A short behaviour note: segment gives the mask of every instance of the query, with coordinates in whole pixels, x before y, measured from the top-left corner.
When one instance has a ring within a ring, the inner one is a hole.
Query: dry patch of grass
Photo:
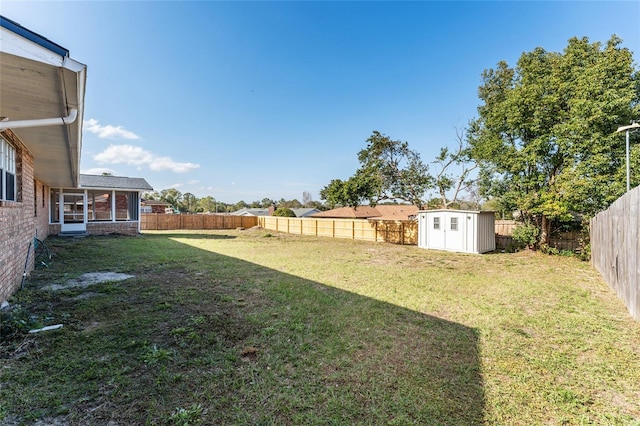
[[[11,315],[3,314],[4,341],[0,345],[0,418],[5,423],[30,424],[40,419],[67,424],[391,424],[640,424],[640,327],[588,264],[573,259],[526,253],[475,256],[422,250],[416,247],[284,235],[255,230],[237,231],[148,233],[137,238],[117,237],[46,241],[57,255],[49,268],[35,271],[26,290],[16,294]],[[62,284],[87,272],[119,272],[134,276],[128,280],[53,291],[40,288]],[[59,330],[33,335],[22,334],[27,327],[63,323]]]

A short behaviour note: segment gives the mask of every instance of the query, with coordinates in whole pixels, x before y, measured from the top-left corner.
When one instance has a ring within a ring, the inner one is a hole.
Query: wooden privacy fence
[[[600,273],[609,285],[624,302],[635,321],[640,321],[640,262],[638,258],[640,254],[640,237],[639,233],[640,223],[640,185],[619,198],[606,210],[597,214],[591,221],[590,225],[591,241],[591,260],[593,265]]]
[[[580,248],[580,233],[577,231],[570,231],[568,232],[552,232],[552,233],[549,239],[549,246],[561,250],[568,250],[573,251]],[[496,246],[497,249],[504,249],[517,243],[511,237],[513,230],[521,223],[513,220],[495,220]]]
[[[258,225],[269,230],[295,234],[339,238],[346,238],[370,241],[380,241],[408,245],[417,245],[418,237],[418,228],[417,221],[409,220],[342,219],[320,218],[294,218],[270,216],[239,216],[216,214],[179,214],[141,213],[141,230],[174,230],[178,229],[193,230],[250,228]],[[503,249],[513,245],[514,241],[511,236],[513,230],[519,222],[506,220],[497,220],[495,224],[496,240],[496,249]],[[551,235],[550,245],[561,250],[574,250],[579,247],[578,232],[566,232]]]
[[[294,234],[338,238],[344,238],[369,241],[380,241],[408,245],[417,245],[418,226],[416,221],[349,219],[312,218],[295,218],[268,216],[260,216],[258,220],[258,225],[269,230]]]
[[[214,214],[197,214],[193,215],[187,214],[172,214],[150,213],[143,213],[141,216],[140,226],[142,231],[147,230],[174,230],[178,229],[193,230],[220,229],[251,228],[258,224],[258,218],[254,216],[238,216]]]

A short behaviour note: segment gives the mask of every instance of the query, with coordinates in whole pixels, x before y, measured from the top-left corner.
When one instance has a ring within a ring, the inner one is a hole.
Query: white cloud
[[[116,126],[108,125],[104,126],[99,124],[98,120],[94,119],[90,119],[83,122],[84,128],[86,130],[97,135],[99,138],[108,139],[125,139],[136,140],[141,138],[134,133],[125,129],[121,126]]]
[[[94,156],[94,160],[102,164],[118,164],[123,163],[128,165],[141,167],[145,166],[154,171],[163,171],[167,170],[177,173],[182,173],[191,171],[201,167],[197,164],[188,162],[177,162],[168,157],[161,157],[142,148],[137,146],[127,145],[110,145],[106,150]]]
[[[198,164],[187,162],[174,162],[171,158],[167,157],[156,157],[149,165],[149,169],[156,171],[161,171],[168,170],[177,173],[182,173],[191,171],[196,169],[201,166]]]

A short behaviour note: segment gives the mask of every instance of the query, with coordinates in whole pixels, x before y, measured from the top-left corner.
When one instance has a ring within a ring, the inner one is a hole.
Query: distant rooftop
[[[311,215],[311,217],[320,218],[334,218],[367,219],[402,220],[412,219],[417,213],[419,209],[415,206],[411,205],[377,205],[376,207],[366,206],[360,206],[356,208],[348,207],[342,207],[327,211]]]

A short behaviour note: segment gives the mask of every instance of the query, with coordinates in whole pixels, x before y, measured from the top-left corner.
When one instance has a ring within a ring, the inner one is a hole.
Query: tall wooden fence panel
[[[549,246],[561,250],[566,250],[573,251],[580,248],[580,233],[577,231],[571,231],[567,232],[552,232],[549,239]],[[521,223],[513,220],[495,220],[496,248],[500,249],[504,249],[515,244],[515,242],[512,237],[513,230]]]
[[[398,244],[417,245],[417,238],[418,230],[417,221],[410,221],[351,219],[309,218],[295,218],[268,216],[258,217],[258,225],[266,229],[294,234],[371,241],[383,241]]]
[[[195,214],[197,215],[184,214],[142,213],[140,222],[141,230],[192,230],[223,229],[250,228],[258,224],[257,217],[253,216],[238,216],[214,214]]]
[[[640,259],[640,237],[639,232],[640,222],[639,218],[640,212],[640,185],[617,200],[606,210],[601,212],[592,219],[590,224],[591,240],[591,260],[593,265],[600,273],[609,285],[624,302],[630,313],[636,321],[640,321]]]

